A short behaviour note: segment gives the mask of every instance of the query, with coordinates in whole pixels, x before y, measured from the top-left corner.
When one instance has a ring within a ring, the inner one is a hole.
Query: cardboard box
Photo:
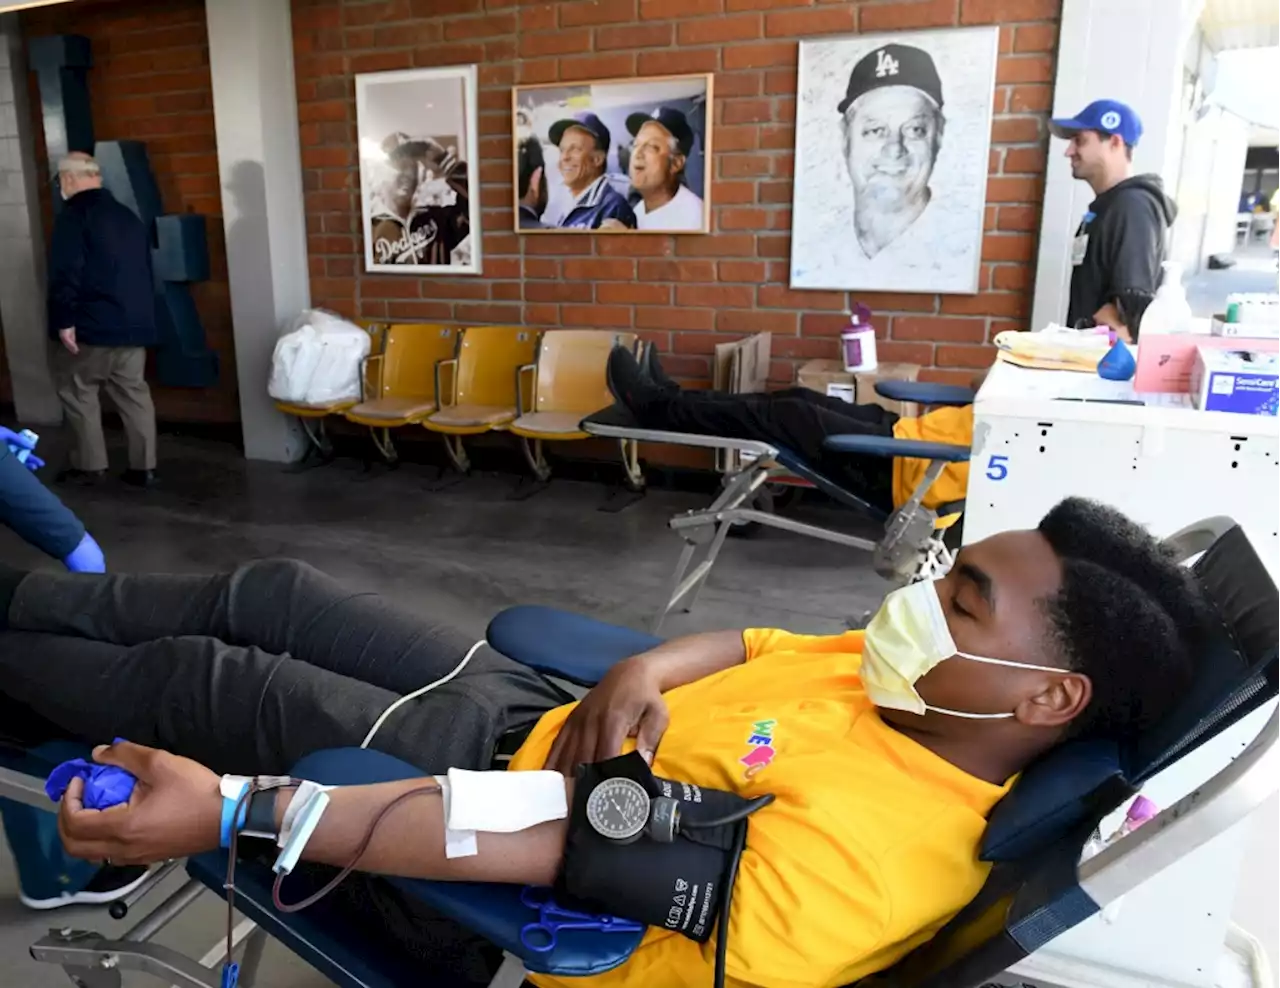
[[[920,370],[919,365],[903,363],[882,363],[873,371],[851,373],[846,371],[841,360],[810,360],[800,368],[797,378],[799,385],[821,393],[843,398],[848,388],[852,386],[855,402],[877,404],[902,417],[916,416],[919,412],[915,403],[892,401],[881,397],[875,391],[875,382],[883,380],[899,380],[916,381]]]
[[[1225,350],[1201,346],[1197,350],[1191,381],[1193,401],[1200,410],[1275,416],[1280,405],[1280,360],[1275,353],[1265,353],[1254,350]]]
[[[766,391],[771,357],[771,332],[758,334],[730,343],[716,345],[713,372],[713,390],[734,393],[758,393]]]
[[[1280,348],[1280,339],[1243,339],[1197,334],[1143,334],[1139,336],[1136,374],[1134,378],[1134,390],[1140,393],[1189,393],[1198,348],[1248,350],[1275,354]]]

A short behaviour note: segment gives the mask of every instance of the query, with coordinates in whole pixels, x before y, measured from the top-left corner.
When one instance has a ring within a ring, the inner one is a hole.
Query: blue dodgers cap
[[[694,144],[695,136],[684,113],[675,108],[667,106],[656,107],[651,113],[633,113],[626,118],[627,129],[633,137],[637,136],[640,129],[648,122],[656,122],[676,139],[680,152],[687,157],[690,153]]]
[[[1127,145],[1136,146],[1143,133],[1142,122],[1137,113],[1127,104],[1114,100],[1103,99],[1092,102],[1073,118],[1050,119],[1050,131],[1054,136],[1068,140],[1077,133],[1088,130],[1121,136]]]
[[[582,129],[592,134],[597,139],[599,150],[608,152],[611,142],[611,136],[609,130],[596,114],[588,111],[583,111],[575,114],[573,118],[559,120],[549,128],[549,136],[552,144],[558,146],[566,130],[575,127]]]

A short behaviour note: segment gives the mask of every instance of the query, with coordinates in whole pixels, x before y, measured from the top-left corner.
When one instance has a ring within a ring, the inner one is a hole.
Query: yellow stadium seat
[[[521,368],[519,380],[521,415],[507,428],[521,438],[523,451],[538,480],[545,481],[551,476],[543,447],[544,442],[582,440],[590,437],[579,428],[583,417],[614,404],[606,383],[606,365],[609,354],[615,346],[624,346],[634,351],[639,344],[635,333],[593,330],[551,330],[543,334],[538,349],[536,363]],[[627,484],[637,490],[643,487],[643,475],[639,467],[637,443],[622,441],[622,452]]]
[[[347,420],[369,427],[377,448],[388,462],[395,462],[397,456],[389,434],[391,429],[420,422],[437,409],[436,390],[436,364],[455,357],[459,333],[457,328],[422,324],[394,324],[387,328],[383,353],[367,358],[363,376],[364,391],[363,400],[342,413]]]
[[[359,403],[354,398],[339,401],[315,404],[274,401],[276,409],[299,420],[309,443],[308,458],[315,452],[325,462],[333,457],[332,444],[328,436],[325,421],[328,416],[343,413]],[[371,338],[370,354],[377,354],[381,352],[386,325],[356,319],[356,324],[367,331]]]
[[[506,429],[520,414],[517,376],[520,368],[534,361],[538,331],[517,327],[481,326],[467,328],[463,331],[457,357],[439,362],[436,369],[436,393],[441,408],[421,423],[425,428],[442,435],[453,464],[463,473],[471,468],[461,437]]]

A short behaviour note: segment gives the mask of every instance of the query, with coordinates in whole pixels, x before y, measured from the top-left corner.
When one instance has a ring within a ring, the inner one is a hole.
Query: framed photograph
[[[477,136],[477,69],[471,65],[356,75],[356,86],[360,176],[366,272],[463,275],[481,273],[481,233]]]
[[[978,289],[999,28],[994,26],[800,41],[790,284],[792,288],[971,294]]]
[[[518,87],[513,90],[514,224],[519,232],[583,232],[708,233],[710,228],[710,191],[712,75],[691,75]]]

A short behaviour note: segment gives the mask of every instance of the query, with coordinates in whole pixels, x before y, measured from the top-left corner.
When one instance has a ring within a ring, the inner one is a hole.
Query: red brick
[[[789,7],[808,6],[813,0],[725,0],[725,8],[728,12],[747,10],[769,10]]]
[[[1047,155],[1045,149],[1040,147],[1020,147],[1008,149],[1005,154],[1003,168],[1004,174],[1032,174],[1039,175],[1045,173]]]
[[[657,305],[671,305],[671,286],[663,284],[628,282],[615,283],[603,282],[595,286],[597,302],[614,304]]]
[[[352,56],[349,61],[350,72],[354,74],[378,72],[392,70],[407,69],[413,65],[413,56],[411,52],[405,51],[382,51]]]
[[[491,289],[492,298],[496,301],[519,301],[521,298],[521,291],[522,287],[519,282],[492,282]]]
[[[1038,229],[1040,217],[1040,208],[1032,206],[1024,206],[1006,205],[1000,207],[997,228],[1003,231],[1033,231]]]
[[[856,292],[851,294],[852,300],[867,305],[873,313],[892,312],[935,312],[937,308],[936,298],[933,294]]]
[[[522,263],[523,274],[524,278],[553,279],[560,277],[560,265],[558,260],[538,257],[526,257]]]
[[[710,16],[722,13],[724,9],[724,0],[640,0],[640,18],[647,20],[661,20]]]
[[[678,43],[682,45],[694,45],[711,44],[747,40],[756,40],[762,37],[762,20],[759,14],[745,14],[736,16],[684,21],[678,25]]]
[[[454,43],[433,45],[419,48],[414,51],[414,64],[421,67],[434,67],[442,65],[463,64],[474,62],[482,62],[485,58],[485,46],[477,42],[469,43]]]
[[[722,230],[753,230],[770,228],[769,217],[769,212],[760,208],[727,207],[716,210],[717,216],[717,229]]]
[[[762,182],[759,186],[759,202],[768,204],[791,203],[793,196],[792,183],[785,181],[775,181],[773,182]]]
[[[798,45],[794,42],[765,42],[767,43],[734,45],[724,49],[722,56],[723,67],[728,70],[780,66],[792,66],[797,63],[798,53]]]
[[[761,94],[762,73],[756,70],[718,73],[714,79],[715,97],[722,99],[732,97],[757,96]]]
[[[921,371],[918,379],[923,382],[955,385],[963,387],[971,387],[974,375],[971,370],[962,371],[954,370],[939,370],[926,368]]]
[[[555,81],[558,77],[558,66],[554,59],[522,61],[519,67],[518,82],[525,85],[535,85]]]
[[[1053,87],[1049,85],[1038,85],[1028,84],[1014,86],[1009,94],[1008,111],[1014,113],[1037,112],[1048,112],[1051,106]]]
[[[638,263],[638,280],[645,282],[710,282],[716,279],[716,263],[709,260],[692,260],[688,259],[674,260],[642,259]]]
[[[760,148],[768,150],[792,150],[795,145],[795,127],[791,125],[780,125],[778,126],[768,126],[760,128]]]
[[[708,257],[754,257],[757,251],[756,237],[750,234],[732,234],[725,233],[708,236],[684,237],[675,238],[677,254],[681,256]]]
[[[637,56],[637,73],[642,76],[669,75],[714,72],[719,63],[719,50],[712,48],[706,49],[686,49],[667,51],[644,51]]]
[[[381,21],[402,20],[412,16],[412,7],[408,0],[382,0],[382,2],[367,4],[360,6],[345,5],[343,9],[343,22],[345,26],[361,26]]]
[[[1031,269],[1024,265],[1012,265],[1000,264],[993,267],[992,283],[994,288],[1003,290],[1022,291],[1031,286]]]
[[[766,280],[766,266],[764,262],[754,261],[720,261],[716,273],[721,282],[739,282],[762,283]]]
[[[683,307],[662,308],[654,307],[641,307],[635,311],[635,324],[637,328],[661,329],[682,332],[711,330],[714,324],[714,310]]]
[[[952,25],[956,23],[958,0],[917,0],[917,2],[897,2],[863,5],[860,11],[859,31],[864,32],[883,31]]]
[[[583,255],[592,253],[591,237],[577,234],[538,233],[540,234],[520,237],[525,253],[548,255],[563,255],[572,254]]]
[[[1059,15],[1062,0],[961,0],[960,24],[975,24],[1051,20],[1056,20]]]
[[[834,360],[839,349],[832,340],[823,338],[779,335],[774,337],[771,344],[772,354],[777,357],[794,358],[805,360],[825,358]]]
[[[929,341],[982,342],[985,337],[985,320],[980,318],[969,318],[921,315],[911,316],[893,316],[890,338],[901,341]]]
[[[1053,57],[1049,55],[1019,55],[1002,57],[998,60],[997,73],[997,84],[1017,83],[1048,82],[1053,79]]]
[[[637,57],[630,53],[613,53],[605,55],[596,55],[561,58],[559,65],[559,79],[566,81],[572,81],[586,79],[599,79],[615,77],[627,77],[633,75]]]
[[[1041,197],[1041,180],[1037,178],[1007,177],[993,177],[988,179],[987,190],[987,201],[997,203],[1012,202],[1019,203],[1038,202]]]
[[[531,32],[555,29],[557,27],[556,10],[557,4],[542,4],[544,5],[522,7],[519,12],[518,30],[522,35],[527,32]]]
[[[567,280],[632,280],[635,276],[635,261],[619,258],[589,258],[577,259],[567,259],[562,262],[563,277]],[[590,239],[584,235],[583,239]]]
[[[740,126],[725,125],[715,128],[713,135],[714,150],[718,153],[734,151],[740,151],[757,150],[759,143],[759,128],[750,125]]]
[[[631,24],[623,26],[603,27],[595,29],[595,47],[597,51],[621,49],[638,49],[671,46],[674,35],[674,25],[656,22],[655,24]]]
[[[665,372],[679,380],[704,380],[710,376],[710,369],[709,362],[705,357],[676,355],[668,353],[662,353],[662,365]]]
[[[724,178],[738,178],[770,175],[772,168],[772,161],[768,156],[758,155],[732,154],[720,157],[720,175]]]
[[[910,363],[923,367],[932,365],[934,361],[934,346],[924,343],[909,343],[886,340],[877,343],[877,355],[880,362]]]
[[[785,234],[760,234],[757,238],[757,256],[775,258],[790,258],[790,233]]]
[[[1058,44],[1059,28],[1057,24],[1025,24],[1017,26],[1014,43],[1014,52],[1029,52],[1052,51],[1056,50]]]
[[[561,322],[566,327],[630,328],[633,320],[633,311],[630,306],[614,305],[573,305],[567,304],[561,306]]]
[[[539,327],[556,328],[560,327],[560,313],[559,306],[554,304],[525,304],[523,320],[525,325]]]
[[[506,278],[517,279],[521,277],[522,264],[520,258],[486,258],[484,265],[486,277],[495,279]]]
[[[791,37],[829,33],[854,31],[856,24],[856,10],[852,4],[843,3],[836,6],[767,14],[765,21],[765,36],[770,37]]]
[[[774,109],[772,101],[768,99],[734,99],[721,102],[721,122],[727,125],[768,122],[774,118]]]
[[[527,281],[524,285],[523,299],[532,302],[590,302],[594,300],[592,283],[586,282],[555,281]]]
[[[637,18],[637,0],[584,0],[584,2],[559,3],[559,19],[562,27],[609,24],[633,21]]]
[[[409,321],[426,320],[453,320],[453,306],[450,302],[430,301],[391,301],[386,304],[386,318]],[[362,300],[362,305],[370,304]]]
[[[481,323],[520,324],[522,317],[522,306],[511,304],[493,304],[459,303],[455,307],[455,318],[464,323]]]
[[[485,283],[472,280],[448,279],[418,279],[420,283],[419,290],[422,297],[429,298],[482,300],[489,298],[488,287]],[[389,276],[382,281],[390,283],[414,280],[395,276]],[[371,279],[367,275],[363,283],[368,284]],[[376,294],[389,294],[389,292],[380,291]]]
[[[617,232],[595,238],[596,246],[596,253],[603,257],[612,257],[632,259],[644,256],[651,257],[662,257],[671,255],[670,238],[645,234],[625,234]]]
[[[741,311],[718,309],[715,324],[717,331],[746,334],[765,332],[794,336],[797,330],[799,315],[794,312],[770,312],[753,310]]]
[[[847,306],[847,298],[844,292],[810,291],[797,291],[778,285],[765,285],[760,288],[758,294],[758,305],[767,308],[793,308],[805,310],[844,310]]]
[[[935,353],[935,362],[938,367],[956,367],[980,369],[989,367],[993,362],[996,352],[988,346],[963,346],[943,345],[937,347]]]
[[[571,30],[564,30],[548,33],[522,34],[519,43],[520,56],[526,58],[570,54],[577,54],[591,51],[591,31],[586,28]]]
[[[450,41],[492,37],[514,33],[517,27],[516,13],[506,12],[479,17],[450,19],[443,24],[443,38]]]
[[[672,344],[673,351],[678,354],[712,354],[718,345],[735,341],[741,339],[741,334],[736,335],[728,333],[699,333],[686,331],[677,333],[673,337]],[[713,310],[704,310],[710,315],[714,314]]]
[[[1041,136],[1041,120],[1036,117],[1006,117],[993,120],[992,139],[994,143],[1028,143],[1040,141]]]
[[[1035,238],[1032,234],[997,234],[985,234],[982,244],[982,261],[1029,261],[1034,256]]]
[[[752,286],[728,285],[699,285],[681,284],[676,287],[675,301],[678,306],[703,306],[719,308],[750,308],[755,302],[756,289]]]
[[[974,295],[950,295],[942,297],[941,311],[945,314],[996,316],[1014,318],[1022,318],[1028,314],[1029,300],[1024,294],[1007,292],[987,292]]]

